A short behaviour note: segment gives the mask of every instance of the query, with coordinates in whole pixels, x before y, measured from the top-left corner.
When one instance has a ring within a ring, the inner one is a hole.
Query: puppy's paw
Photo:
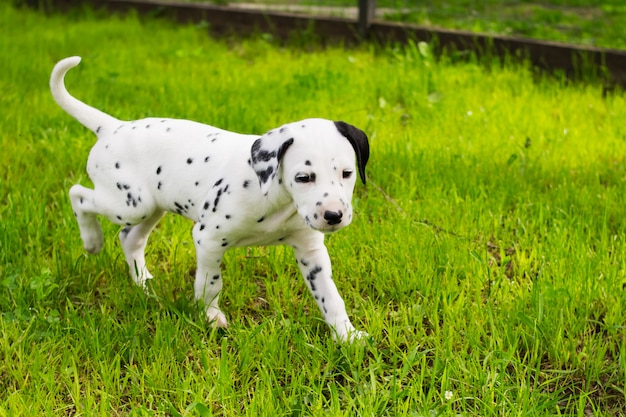
[[[350,329],[340,334],[339,332],[334,332],[333,336],[334,340],[340,343],[354,343],[360,341],[365,341],[371,338],[367,332],[361,331],[354,329]]]
[[[132,279],[135,284],[143,289],[147,294],[149,291],[148,285],[147,281],[153,278],[152,274],[144,267],[140,270],[134,265],[130,267],[130,275]]]
[[[103,248],[104,244],[104,237],[101,228],[94,228],[87,231],[81,231],[81,237],[83,241],[85,250],[90,253],[96,254]]]
[[[213,307],[209,307],[206,312],[207,317],[213,327],[220,328],[228,328],[228,323],[224,314],[220,310]]]

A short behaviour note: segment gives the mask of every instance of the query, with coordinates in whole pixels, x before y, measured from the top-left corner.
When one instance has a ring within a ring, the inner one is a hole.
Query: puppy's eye
[[[307,183],[314,182],[315,180],[315,174],[298,173],[295,177],[295,181],[299,183]]]
[[[351,177],[353,173],[353,171],[351,170],[344,170],[342,174],[343,178],[346,179]]]

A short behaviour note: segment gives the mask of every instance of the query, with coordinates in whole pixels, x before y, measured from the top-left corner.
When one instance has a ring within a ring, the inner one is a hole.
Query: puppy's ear
[[[279,165],[285,152],[294,142],[293,138],[277,131],[270,131],[255,141],[251,148],[251,156],[250,163],[256,174],[259,180],[261,190],[264,195],[268,193],[270,185],[277,174]]]
[[[355,151],[360,177],[364,185],[366,183],[365,168],[369,158],[369,143],[366,134],[361,130],[352,125],[349,124],[342,121],[335,121],[335,125],[340,134],[346,138],[350,143]]]

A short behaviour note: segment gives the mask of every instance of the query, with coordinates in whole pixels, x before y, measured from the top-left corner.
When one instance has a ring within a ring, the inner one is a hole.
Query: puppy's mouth
[[[343,219],[335,219],[327,220],[317,219],[312,222],[310,216],[305,216],[304,219],[307,225],[312,229],[321,232],[325,234],[331,234],[347,226],[350,222]]]

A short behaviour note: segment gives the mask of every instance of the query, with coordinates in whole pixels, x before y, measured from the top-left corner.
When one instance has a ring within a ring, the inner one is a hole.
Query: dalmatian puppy
[[[358,170],[361,179],[365,184],[365,168],[369,155],[369,144],[365,133],[350,124],[320,119],[308,119],[284,125],[260,136],[235,133],[191,121],[162,118],[149,118],[132,121],[121,121],[80,101],[69,94],[64,84],[65,73],[80,63],[80,57],[69,57],[58,62],[52,72],[50,82],[52,95],[60,107],[97,135],[97,141],[91,150],[87,163],[87,172],[94,185],[94,190],[77,184],[69,190],[70,199],[86,251],[96,254],[103,246],[103,234],[97,215],[124,227],[118,236],[133,279],[139,286],[152,277],[146,265],[144,253],[149,235],[166,212],[177,213],[195,222],[192,233],[197,255],[197,269],[194,286],[195,296],[205,307],[207,316],[214,326],[227,327],[227,321],[218,304],[222,284],[221,263],[225,251],[233,247],[256,245],[291,245],[301,273],[335,339],[351,341],[366,334],[354,329],[348,317],[344,303],[332,279],[331,261],[324,243],[324,236],[348,226],[352,219],[351,200]]]

